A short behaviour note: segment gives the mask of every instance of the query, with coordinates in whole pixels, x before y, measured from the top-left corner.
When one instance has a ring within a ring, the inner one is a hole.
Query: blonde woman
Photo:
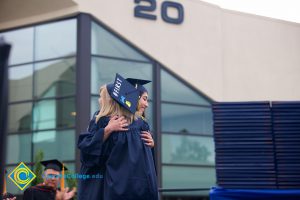
[[[106,157],[103,153],[103,144],[112,132],[117,131],[127,131],[128,123],[124,116],[119,117],[116,115],[112,115],[108,123],[105,127],[101,124],[99,120],[101,115],[108,110],[111,104],[111,100],[110,96],[107,96],[107,92],[106,87],[101,87],[99,93],[100,96],[98,100],[99,106],[102,110],[101,114],[99,110],[95,112],[92,119],[89,124],[87,131],[80,134],[78,142],[78,147],[80,151],[81,166],[80,173],[84,178],[80,178],[78,181],[78,200],[103,200],[103,177],[105,170],[105,163]],[[95,178],[91,177],[94,176]]]
[[[141,139],[141,131],[144,125],[144,121],[140,118],[135,118],[134,115],[127,110],[112,98],[114,84],[109,84],[100,88],[100,102],[101,108],[100,112],[96,115],[94,124],[96,125],[95,131],[102,129],[107,129],[112,118],[116,119],[123,118],[127,122],[122,125],[128,124],[127,129],[115,131],[103,131],[101,132],[103,136],[99,138],[98,145],[103,147],[97,153],[101,154],[96,158],[91,156],[90,158],[95,160],[91,163],[101,163],[97,166],[102,166],[103,176],[103,181],[99,184],[90,183],[88,188],[84,186],[85,190],[84,193],[103,192],[103,197],[100,193],[95,199],[120,200],[120,199],[133,200],[141,199],[146,200],[157,200],[158,196],[157,183],[151,148],[146,145]],[[85,198],[83,194],[80,199],[92,199],[90,198]]]

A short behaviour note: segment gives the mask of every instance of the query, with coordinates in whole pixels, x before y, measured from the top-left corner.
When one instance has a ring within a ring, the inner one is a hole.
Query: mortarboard
[[[140,95],[144,93],[144,92],[148,92],[146,88],[142,85],[144,85],[151,82],[152,81],[139,79],[130,78],[125,79],[132,84],[139,92]]]
[[[116,77],[114,83],[110,84],[107,85],[107,88],[108,92],[113,99],[115,100],[122,106],[134,114],[136,111],[138,101],[139,97],[139,91],[130,83],[120,75],[116,73]]]
[[[46,167],[45,168],[44,170],[48,169],[52,169],[58,171],[62,171],[63,167],[65,169],[63,170],[68,170],[61,162],[55,159],[51,160],[47,160],[39,162]]]

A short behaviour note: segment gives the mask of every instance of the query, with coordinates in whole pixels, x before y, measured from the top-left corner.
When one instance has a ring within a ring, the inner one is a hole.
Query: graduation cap
[[[136,111],[137,106],[139,97],[139,91],[130,83],[120,75],[118,74],[117,73],[115,79],[114,83],[110,84],[107,85],[107,88],[108,92],[113,99],[117,101],[119,104],[129,111],[134,114]]]
[[[142,85],[144,85],[151,82],[152,81],[139,79],[131,78],[127,78],[126,80],[132,84],[139,92],[140,96],[141,95],[145,92],[148,92],[146,88]]]
[[[61,162],[56,159],[52,159],[54,160],[47,160],[39,162],[44,166],[45,166],[45,169],[43,170],[52,169],[60,172],[64,167],[64,170],[68,170]]]

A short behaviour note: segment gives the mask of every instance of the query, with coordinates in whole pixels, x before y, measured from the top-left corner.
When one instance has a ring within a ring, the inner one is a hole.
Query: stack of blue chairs
[[[214,134],[216,157],[216,166],[217,184],[223,188],[246,189],[276,189],[276,168],[275,161],[274,140],[272,132],[272,118],[270,104],[269,102],[228,102],[226,103],[213,103],[214,129]]]
[[[273,102],[272,104],[273,124],[273,128],[275,144],[277,171],[278,188],[283,189],[291,189],[300,188],[300,102]]]

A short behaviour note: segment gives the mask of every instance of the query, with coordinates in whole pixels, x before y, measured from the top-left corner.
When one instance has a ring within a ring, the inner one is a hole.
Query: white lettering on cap
[[[120,80],[117,76],[117,79],[116,79],[113,91],[113,95],[117,97],[118,97],[120,89],[122,84],[122,80]]]

